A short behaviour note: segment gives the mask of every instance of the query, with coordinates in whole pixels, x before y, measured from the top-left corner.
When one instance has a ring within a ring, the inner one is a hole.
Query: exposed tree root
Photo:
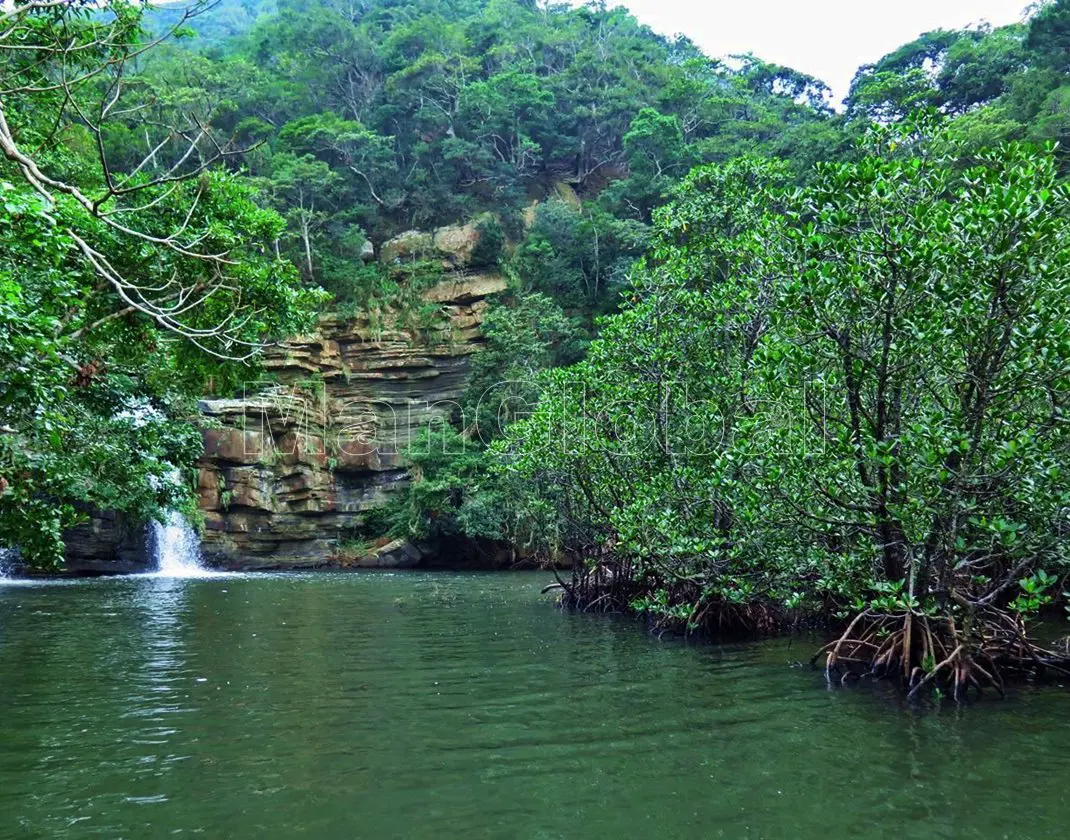
[[[1070,656],[1043,648],[1030,639],[1020,618],[995,607],[985,607],[958,620],[949,615],[930,615],[914,611],[885,614],[867,610],[854,619],[840,638],[821,649],[810,661],[815,665],[824,655],[826,679],[831,685],[866,676],[895,679],[908,689],[908,699],[913,699],[929,688],[945,690],[958,701],[964,701],[972,688],[979,696],[988,687],[1005,696],[1006,680],[1048,673],[1070,677]]]
[[[667,581],[662,579],[634,580],[630,567],[607,561],[590,568],[574,571],[571,581],[559,580],[545,591],[561,588],[561,607],[584,612],[615,613],[627,614],[637,612],[632,606],[636,600],[657,591],[667,594],[664,614],[649,612],[652,632],[660,636],[667,633],[715,637],[769,635],[785,628],[783,611],[775,604],[759,601],[731,602],[721,598],[704,596],[700,582],[683,579]]]
[[[563,607],[586,612],[627,612],[630,604],[641,592],[642,588],[632,580],[630,568],[623,568],[615,563],[603,562],[591,568],[583,568],[574,570],[570,580],[566,581],[558,577],[557,584],[562,592],[560,602]]]
[[[839,638],[822,648],[810,661],[813,666],[824,656],[825,677],[829,685],[841,685],[866,677],[893,679],[905,688],[910,700],[936,688],[962,702],[973,692],[978,696],[990,689],[1004,697],[1007,682],[1028,678],[1061,676],[1070,679],[1070,642],[1057,650],[1045,648],[1029,638],[1023,619],[997,606],[987,605],[970,610],[933,614],[915,610],[886,613],[869,609],[857,615]],[[576,568],[568,580],[560,578],[545,591],[559,589],[561,607],[587,612],[635,614],[634,601],[657,592],[661,597],[657,610],[649,613],[653,632],[715,637],[769,635],[789,628],[786,614],[777,604],[762,601],[732,602],[706,595],[698,580],[635,579],[628,564],[604,560],[593,565]]]

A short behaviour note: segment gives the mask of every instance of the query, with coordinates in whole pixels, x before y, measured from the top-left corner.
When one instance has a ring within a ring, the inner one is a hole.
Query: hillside
[[[230,159],[258,180],[266,200],[288,219],[289,231],[281,246],[307,278],[349,300],[365,236],[377,244],[409,228],[425,229],[493,212],[511,241],[523,239],[523,211],[534,202],[556,197],[562,205],[540,221],[569,281],[595,292],[566,294],[574,305],[595,306],[643,248],[651,212],[693,165],[723,162],[745,152],[786,159],[799,173],[844,145],[837,118],[827,109],[828,92],[819,81],[747,56],[730,66],[707,59],[687,39],[669,40],[641,25],[623,9],[536,5],[518,0],[371,0],[357,4],[320,0],[284,3],[272,14],[270,5],[224,3],[199,15],[187,25],[200,35],[156,52],[140,72],[162,101],[256,150]],[[579,249],[591,238],[601,239],[601,253],[561,253]],[[240,37],[220,39],[230,29]]]

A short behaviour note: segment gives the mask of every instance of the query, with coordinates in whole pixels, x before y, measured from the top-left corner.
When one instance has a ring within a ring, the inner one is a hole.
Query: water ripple
[[[540,575],[305,575],[195,579],[148,578],[0,587],[0,673],[4,702],[0,735],[0,837],[148,838],[187,834],[233,838],[308,836],[312,838],[568,837],[1017,838],[1060,836],[1070,816],[1061,791],[1070,763],[1070,696],[1055,690],[1022,690],[1007,702],[920,716],[904,708],[896,695],[868,686],[828,693],[818,672],[789,666],[806,655],[806,642],[702,646],[653,639],[633,622],[559,613],[539,597]]]

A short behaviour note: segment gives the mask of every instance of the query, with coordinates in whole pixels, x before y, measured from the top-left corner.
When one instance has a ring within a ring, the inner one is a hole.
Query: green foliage
[[[477,223],[475,229],[479,236],[479,240],[473,251],[471,260],[474,265],[481,266],[492,266],[497,264],[506,244],[506,234],[500,222],[493,216],[483,216]]]
[[[611,186],[603,198],[602,206],[625,205],[633,216],[642,221],[648,221],[654,209],[662,204],[673,186],[698,160],[695,149],[686,145],[679,118],[674,115],[664,115],[652,108],[643,108],[634,119],[623,139],[630,177]]]
[[[494,306],[488,313],[482,326],[487,346],[472,360],[472,370],[463,406],[465,424],[483,444],[487,444],[499,436],[504,428],[529,412],[539,400],[541,375],[546,369],[562,366],[578,360],[583,352],[580,330],[549,297],[537,293],[520,295],[507,303]]]
[[[275,12],[277,8],[276,0],[215,0],[212,4],[210,13],[199,15],[188,31],[195,31],[198,42],[206,46],[216,46],[228,39],[248,31],[258,20]],[[164,34],[180,22],[183,6],[160,5],[153,7],[148,23],[150,31],[158,35]]]
[[[497,540],[504,538],[503,516],[508,499],[489,475],[489,465],[480,443],[462,435],[445,422],[423,431],[405,451],[412,465],[413,481],[390,512],[390,523],[394,534],[422,540],[440,540],[461,537]]]
[[[516,248],[510,267],[520,279],[525,290],[547,295],[566,308],[590,311],[606,308],[614,302],[625,286],[629,268],[646,247],[648,230],[642,223],[614,217],[595,204],[579,207],[555,197],[537,207],[527,238]]]
[[[1031,23],[1026,44],[1027,48],[1035,55],[1041,64],[1061,74],[1070,73],[1070,4],[1065,0],[1053,0],[1044,4]]]
[[[144,65],[141,81],[154,89],[161,113],[177,107],[193,108],[202,122],[257,146],[234,157],[259,178],[266,201],[289,222],[276,247],[312,281],[351,301],[344,287],[362,269],[359,251],[365,236],[379,243],[403,231],[456,223],[489,211],[502,219],[521,247],[525,236],[516,221],[525,207],[563,193],[585,208],[567,233],[558,207],[547,212],[517,264],[527,288],[548,293],[564,306],[603,310],[613,305],[627,264],[642,252],[644,227],[671,187],[694,163],[726,160],[747,149],[800,161],[799,171],[842,140],[820,82],[750,58],[740,70],[709,60],[687,41],[659,37],[621,9],[553,4],[543,8],[513,0],[372,0],[354,6],[328,0],[277,5],[249,2],[237,16],[233,2],[197,16],[188,26],[207,35],[153,55]],[[504,242],[489,221],[477,259],[493,265]],[[135,131],[115,135],[116,153],[132,158],[142,141]],[[228,42],[218,36],[241,17],[256,24]]]
[[[1010,608],[1017,613],[1028,616],[1034,615],[1053,600],[1053,596],[1047,593],[1057,582],[1057,578],[1041,569],[1032,575],[1019,581],[1020,594],[1010,603]]]
[[[883,121],[901,119],[920,107],[933,106],[955,114],[965,113],[974,107],[992,102],[1007,91],[1017,75],[1027,68],[1026,27],[1017,24],[994,30],[984,28],[955,31],[940,30],[928,33],[888,55],[875,64],[861,68],[854,80],[848,101],[849,114]]]
[[[272,256],[270,248],[285,227],[282,218],[254,202],[255,191],[241,176],[210,165],[215,149],[205,136],[183,148],[182,134],[157,124],[153,96],[120,76],[129,59],[144,49],[140,6],[117,2],[97,8],[79,4],[10,7],[0,39],[0,147],[5,155],[0,163],[0,544],[18,546],[26,563],[50,568],[62,563],[64,531],[94,510],[119,511],[142,523],[167,507],[190,510],[193,503],[188,471],[200,451],[200,434],[190,421],[196,395],[242,381],[262,345],[309,326],[323,296],[300,285],[291,265]],[[124,145],[134,137],[149,147],[135,158]],[[177,108],[187,93],[176,88],[167,107]]]
[[[1064,0],[1054,0],[1035,6],[1032,18],[1025,23],[993,29],[985,27],[955,31],[941,30],[927,33],[871,65],[861,68],[855,78],[847,102],[847,119],[861,124],[874,120],[885,124],[905,120],[920,109],[934,109],[957,118],[952,130],[967,149],[982,150],[1004,141],[1063,142],[1068,138],[1067,88],[1070,5]]]
[[[113,303],[87,293],[98,284],[97,276],[78,259],[73,245],[39,195],[0,180],[0,327],[0,528],[0,544],[19,546],[26,563],[39,566],[57,565],[62,554],[62,533],[91,508],[121,511],[142,522],[162,506],[177,506],[188,500],[187,491],[173,480],[174,467],[191,463],[200,451],[200,434],[181,418],[190,408],[180,400],[183,371],[176,368],[176,357],[150,326],[136,321],[111,320],[90,333],[77,334],[112,310]]]
[[[500,541],[510,537],[526,545],[534,521],[515,504],[523,489],[495,474],[485,446],[500,436],[503,430],[526,415],[538,401],[544,370],[574,361],[582,352],[579,329],[552,300],[541,294],[524,294],[495,303],[484,320],[485,349],[473,358],[473,368],[459,418],[449,418],[463,426],[463,434],[444,422],[422,432],[405,451],[413,467],[411,483],[389,510],[390,529],[396,535],[425,540],[471,539]]]
[[[1070,495],[1065,463],[1070,450],[1066,412],[1070,398],[1070,306],[1063,286],[1070,263],[1069,191],[1059,184],[1054,157],[1013,144],[963,160],[933,155],[927,125],[873,133],[857,162],[821,165],[808,188],[784,188],[788,172],[757,160],[694,171],[672,204],[656,214],[655,246],[636,277],[631,306],[606,320],[585,361],[549,376],[538,409],[494,447],[503,473],[530,486],[543,514],[555,510],[557,542],[544,550],[623,560],[656,603],[680,604],[657,590],[688,587],[697,603],[809,603],[852,608],[868,593],[890,610],[996,598],[1027,569],[1065,569],[1070,559],[1063,534]]]

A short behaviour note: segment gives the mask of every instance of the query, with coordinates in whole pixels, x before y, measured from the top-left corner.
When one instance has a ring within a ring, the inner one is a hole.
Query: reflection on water
[[[673,838],[1001,838],[1062,837],[1070,815],[1063,793],[1070,763],[1070,691],[1020,690],[1008,701],[922,715],[904,708],[893,693],[870,689],[825,692],[820,674],[790,666],[809,653],[809,645],[784,642],[710,648],[653,640],[630,622],[561,614],[539,599],[540,575],[411,575],[283,575],[206,580],[151,577],[0,589],[0,837],[83,838],[200,836],[226,838],[660,837]]]

